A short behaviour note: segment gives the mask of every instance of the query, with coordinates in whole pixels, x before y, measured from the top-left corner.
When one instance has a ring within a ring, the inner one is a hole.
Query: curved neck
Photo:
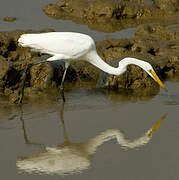
[[[151,130],[150,128],[143,136],[133,140],[128,140],[130,139],[125,138],[124,134],[118,129],[110,129],[105,131],[99,135],[89,140],[87,144],[87,149],[88,153],[92,154],[96,151],[97,147],[98,147],[103,144],[103,143],[112,139],[116,138],[118,142],[122,147],[127,148],[135,148],[143,145],[148,143],[152,136],[151,136],[148,134],[152,131]]]
[[[115,75],[119,75],[123,73],[119,68],[116,68],[111,66],[101,59],[101,57],[97,54],[96,50],[94,50],[92,51],[86,55],[86,58],[88,62],[89,62],[103,71],[110,74]]]
[[[125,138],[124,134],[118,129],[110,129],[103,132],[99,135],[91,139],[87,142],[86,146],[88,153],[92,154],[96,151],[97,147],[98,147],[104,143],[105,142],[111,139],[116,138],[118,142],[122,147],[129,148],[135,148],[144,145],[148,143],[152,137],[155,131],[158,129],[165,118],[166,116],[166,114],[162,116],[160,120],[156,123],[142,136],[138,138],[133,140],[128,140],[130,139]]]
[[[126,69],[128,65],[132,64],[135,65],[139,66],[141,68],[146,71],[146,62],[142,60],[137,59],[135,58],[127,57],[123,59],[119,62],[119,66],[125,68]]]
[[[119,62],[119,66],[116,68],[111,66],[101,59],[101,58],[97,53],[95,49],[94,50],[87,54],[86,57],[87,61],[88,61],[92,64],[100,69],[105,72],[113,75],[119,75],[123,74],[126,70],[128,65],[131,64],[137,65],[138,66],[145,70],[146,69],[145,65],[146,67],[146,62],[141,60],[139,60],[135,58],[128,57],[123,59]]]

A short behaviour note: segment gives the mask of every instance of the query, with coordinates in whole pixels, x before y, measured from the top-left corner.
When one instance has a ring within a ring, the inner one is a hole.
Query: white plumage
[[[79,58],[88,52],[90,49],[95,48],[95,44],[93,40],[90,36],[84,34],[68,32],[48,32],[50,33],[30,34],[24,34],[18,39],[19,44],[25,47],[30,47],[41,52],[46,53],[52,55],[60,54],[64,56],[64,57],[68,57],[72,59],[76,59]]]

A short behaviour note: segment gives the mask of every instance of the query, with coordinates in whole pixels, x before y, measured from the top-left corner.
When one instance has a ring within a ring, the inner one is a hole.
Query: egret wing
[[[88,52],[92,47],[94,43],[93,39],[89,36],[84,34],[67,32],[48,32],[50,33],[30,34],[25,34],[20,37],[18,41],[22,46],[26,47],[30,47],[34,49],[35,50],[45,53],[52,54],[52,55],[59,54],[63,54],[72,58],[78,58],[82,56]]]

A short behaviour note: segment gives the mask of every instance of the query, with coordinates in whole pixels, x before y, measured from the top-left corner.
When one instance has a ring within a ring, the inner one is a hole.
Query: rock
[[[16,17],[7,17],[9,16],[3,18],[3,20],[7,22],[14,22],[16,19]]]
[[[155,6],[159,8],[159,9],[170,10],[177,11],[179,8],[179,1],[177,0],[154,0],[154,2]]]
[[[33,66],[30,70],[31,77],[30,80],[30,86],[43,89],[52,88],[54,84],[53,83],[53,78],[54,70],[52,66],[51,67],[50,63],[46,63],[44,64]]]
[[[17,40],[21,34],[26,33],[35,32],[37,31],[16,31],[12,32],[0,32],[0,89],[1,93],[7,95],[7,96],[11,96],[10,99],[15,99],[13,98],[15,97],[11,98],[18,88],[22,86],[23,72],[26,65],[31,62],[35,61],[39,61],[41,57],[40,57],[39,53],[32,52],[29,48],[23,48],[18,46],[17,41]],[[44,33],[45,32],[50,31],[45,29]],[[43,31],[39,31],[42,32],[44,32]]]
[[[135,35],[138,36],[148,36],[153,37],[157,39],[163,40],[167,40],[171,41],[172,40],[176,41],[179,40],[179,24],[175,24],[171,26],[165,26],[158,23],[153,23],[151,24],[145,24],[141,25],[136,28],[136,31]]]
[[[170,17],[176,16],[176,22],[178,18],[178,15],[175,9],[171,8],[165,9],[167,8],[158,8],[158,4],[162,4],[163,3],[155,3],[151,0],[142,1],[136,0],[124,0],[126,1],[118,0],[92,0],[94,1],[88,0],[63,0],[54,4],[50,4],[44,7],[43,10],[47,16],[57,19],[71,20],[79,24],[86,24],[89,28],[105,32],[113,32],[128,26],[129,24],[135,26],[138,24],[142,24],[148,22],[167,22],[171,21]],[[174,1],[173,4],[177,4]],[[169,1],[168,2],[170,5]]]

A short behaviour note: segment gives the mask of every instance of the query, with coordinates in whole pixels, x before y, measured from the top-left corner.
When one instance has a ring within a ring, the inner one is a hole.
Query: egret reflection
[[[93,137],[87,141],[83,142],[76,143],[70,141],[66,131],[64,120],[64,103],[60,113],[60,118],[63,130],[64,136],[64,143],[58,145],[54,147],[50,147],[30,142],[30,141],[26,132],[23,116],[21,118],[24,135],[25,143],[30,144],[40,145],[42,149],[40,152],[34,154],[27,157],[22,157],[18,158],[16,164],[19,172],[35,173],[42,174],[51,174],[63,175],[80,173],[89,168],[94,155],[98,147],[105,142],[110,140],[116,138],[118,144],[125,148],[136,148],[144,145],[148,143],[151,139],[154,133],[158,128],[161,124],[164,119],[165,119],[166,115],[162,116],[160,120],[142,136],[136,139],[132,140],[127,139],[124,134],[118,129],[108,129],[102,132],[98,135]]]

